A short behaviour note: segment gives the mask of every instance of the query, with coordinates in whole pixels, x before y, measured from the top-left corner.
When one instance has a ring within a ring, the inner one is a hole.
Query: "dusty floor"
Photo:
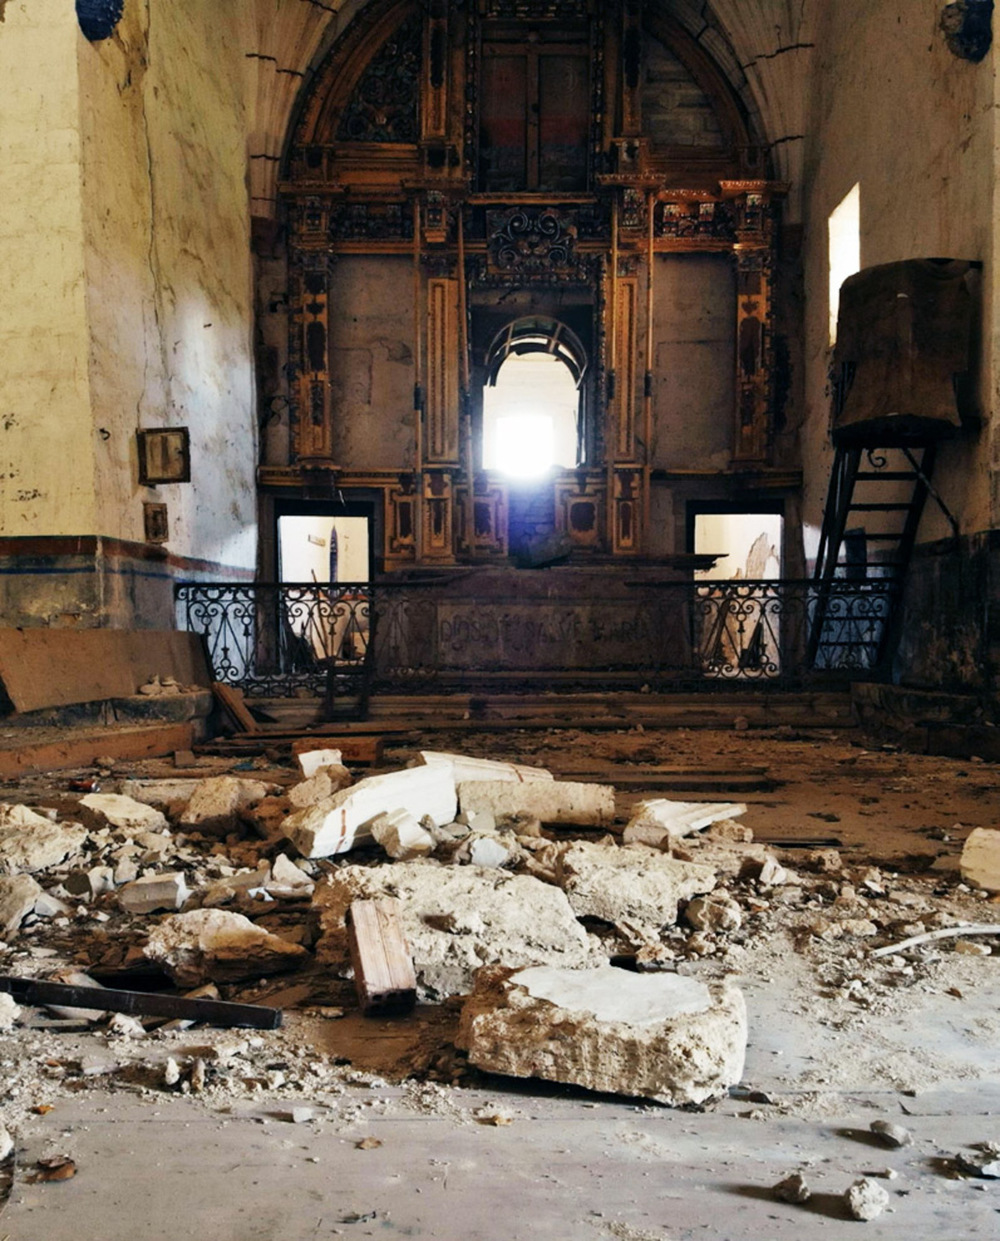
[[[499,1079],[469,1070],[449,1048],[455,1006],[419,1010],[412,1018],[372,1022],[354,1013],[351,985],[307,973],[232,991],[288,1006],[284,1029],[272,1034],[202,1029],[121,1039],[103,1029],[18,1027],[0,1035],[0,1116],[16,1134],[16,1154],[0,1167],[0,1235],[19,1241],[174,1237],[187,1231],[219,1239],[403,1236],[449,1239],[564,1238],[775,1240],[786,1237],[972,1238],[1000,1236],[1000,1181],[969,1176],[955,1161],[977,1143],[1000,1140],[1000,950],[997,938],[958,937],[873,960],[869,950],[925,928],[1000,920],[995,901],[962,885],[957,860],[969,829],[996,826],[999,767],[867,748],[857,732],[738,731],[436,733],[432,747],[548,765],[559,774],[602,772],[630,787],[618,797],[621,816],[638,796],[639,773],[696,768],[730,773],[709,793],[651,791],[688,800],[720,799],[728,777],[757,841],[788,842],[776,855],[800,879],[762,893],[740,880],[731,886],[744,911],[743,926],[694,950],[690,928],[664,933],[679,972],[705,977],[733,974],[746,993],[751,1031],[744,1080],[728,1097],[691,1112],[542,1083]],[[0,961],[0,972],[28,974],[75,957],[80,969],[115,945],[117,923],[111,894],[84,908],[63,928],[41,923],[11,939]],[[889,1192],[889,1209],[869,1224],[848,1219],[839,1195],[866,1172]],[[72,812],[67,772],[2,788],[0,797]],[[205,1088],[196,1096],[163,1086],[166,1059],[207,1064]],[[801,1169],[814,1192],[801,1206],[776,1202],[770,1187]],[[70,1181],[30,1183],[38,1158],[72,1157],[78,1172]],[[887,1150],[867,1130],[878,1117],[906,1125],[914,1144]],[[168,774],[170,765],[145,763],[118,774]],[[389,748],[384,765],[404,763],[415,746]],[[293,1107],[312,1112],[293,1124]]]

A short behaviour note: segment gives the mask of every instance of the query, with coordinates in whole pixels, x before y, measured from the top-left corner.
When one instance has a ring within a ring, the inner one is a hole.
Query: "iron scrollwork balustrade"
[[[182,584],[177,588],[178,620],[182,626],[204,636],[214,679],[239,688],[248,696],[271,697],[319,696],[328,693],[331,674],[339,693],[359,692],[370,668],[371,626],[371,587],[367,584]]]
[[[566,602],[560,622],[573,636],[574,664],[559,664],[561,647],[545,663],[546,623],[522,605],[501,606],[479,614],[474,622],[456,623],[455,608],[463,602],[443,595],[439,586],[412,582],[368,584],[184,584],[178,588],[179,624],[205,636],[214,677],[257,697],[309,696],[367,701],[368,693],[414,693],[482,683],[532,686],[547,673],[558,673],[561,688],[594,688],[594,673],[607,673],[609,687],[702,692],[840,683],[881,677],[887,661],[886,640],[900,588],[891,579],[835,579],[827,583],[788,580],[633,582],[626,598]]]

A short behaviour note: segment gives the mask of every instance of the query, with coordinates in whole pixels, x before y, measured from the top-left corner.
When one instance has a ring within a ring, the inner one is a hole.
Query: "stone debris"
[[[387,868],[343,867],[318,885],[313,901],[320,911],[322,936],[317,945],[317,960],[344,975],[350,966],[346,916],[352,901],[388,895],[400,897],[400,926],[413,957],[420,1000],[431,1001],[469,992],[476,969],[487,963],[517,967],[546,961],[577,968],[598,964],[604,957],[575,917],[564,892],[533,877],[471,866],[451,867],[429,860],[397,863]]]
[[[5,935],[10,936],[16,934],[25,918],[33,913],[36,902],[42,894],[42,887],[29,875],[23,874],[10,877],[0,877],[0,930]]]
[[[307,858],[329,857],[349,850],[356,845],[372,840],[372,822],[381,815],[404,809],[419,820],[428,817],[438,827],[453,821],[457,810],[456,785],[447,766],[422,766],[362,779],[352,786],[315,805],[293,813],[282,823],[284,833],[301,855]]]
[[[163,966],[180,986],[195,986],[207,980],[223,982],[259,977],[296,968],[306,956],[306,950],[264,930],[242,915],[216,909],[200,909],[168,917],[151,931],[143,953],[146,958]]]
[[[309,779],[321,768],[330,766],[338,767],[343,765],[343,757],[341,749],[329,748],[320,748],[296,753],[296,758],[301,772],[305,780]]]
[[[803,1173],[795,1173],[779,1182],[774,1186],[772,1192],[777,1200],[792,1204],[800,1204],[808,1201],[812,1194]]]
[[[21,1017],[21,1008],[9,993],[0,991],[0,1031],[10,1031]],[[5,1156],[0,1155],[0,1160]]]
[[[844,1201],[851,1218],[862,1221],[869,1221],[881,1215],[889,1203],[889,1193],[875,1181],[865,1176],[854,1182],[844,1193]]]
[[[180,910],[191,895],[183,871],[161,874],[144,876],[123,886],[118,893],[118,900],[124,910],[133,915],[142,915],[164,910]]]
[[[510,865],[515,859],[516,853],[495,835],[473,833],[464,838],[452,855],[452,861],[484,868],[498,868]]]
[[[725,891],[712,893],[705,897],[699,897],[689,902],[684,915],[687,922],[698,931],[727,932],[738,930],[742,923],[742,914],[739,904]]]
[[[528,815],[544,823],[597,827],[608,827],[613,823],[615,814],[615,792],[611,785],[537,779],[521,781],[510,779],[480,779],[459,781],[458,788],[459,805],[463,813],[489,812],[498,819],[506,815]]]
[[[425,765],[442,765],[450,768],[456,784],[480,780],[490,781],[519,782],[543,780],[554,781],[553,773],[546,769],[437,751],[420,751],[420,757]]]
[[[586,842],[573,842],[562,851],[560,883],[576,916],[598,918],[613,924],[624,919],[653,928],[676,924],[679,903],[711,891],[716,886],[716,873],[711,868],[653,853],[641,847],[617,848]]]
[[[474,989],[463,1008],[456,1042],[478,1068],[518,1077],[535,1077],[654,1100],[675,1106],[698,1104],[723,1093],[742,1077],[747,1035],[745,1003],[741,992],[729,983],[707,983],[673,974],[635,974],[606,965],[582,971],[544,965],[520,970],[490,966],[477,972]]]
[[[311,896],[315,886],[314,879],[284,854],[277,855],[271,865],[269,878],[266,883],[266,890],[269,895],[276,898],[287,897],[297,898]]]
[[[238,830],[243,816],[267,796],[278,791],[275,786],[258,781],[231,776],[208,777],[198,783],[180,817],[181,826],[212,834],[224,835]]]
[[[672,842],[721,821],[737,818],[746,813],[748,807],[741,803],[692,803],[659,798],[639,802],[634,809],[632,816],[623,833],[624,843],[643,843],[668,850]]]
[[[92,793],[80,799],[81,816],[87,826],[94,830],[109,826],[130,834],[140,832],[165,832],[169,830],[169,825],[163,813],[149,805],[122,794],[104,793]]]
[[[966,883],[989,892],[1000,892],[1000,830],[983,828],[976,828],[971,832],[966,840],[962,851],[960,864],[962,876]]]
[[[287,795],[290,805],[295,809],[303,809],[328,799],[342,789],[350,787],[353,783],[353,778],[347,768],[341,765],[328,764],[316,769],[312,775],[289,790]]]
[[[13,1153],[15,1144],[12,1135],[4,1124],[0,1121],[0,1162],[7,1160],[9,1156]]]
[[[85,828],[75,823],[57,823],[23,805],[0,804],[0,873],[11,875],[22,873],[35,873],[58,865],[79,853],[88,839],[89,834]]]
[[[870,1123],[870,1131],[886,1146],[892,1148],[901,1148],[912,1144],[913,1138],[909,1130],[902,1126],[889,1121],[879,1119]]]
[[[371,836],[385,851],[389,857],[396,860],[405,861],[428,855],[433,852],[436,845],[435,839],[410,812],[403,808],[376,816],[371,825]]]
[[[189,801],[200,781],[196,778],[178,778],[160,779],[125,779],[118,784],[118,792],[122,795],[160,810],[169,817],[175,817]]]
[[[969,1154],[961,1151],[956,1157],[957,1164],[963,1171],[978,1177],[988,1179],[1000,1179],[1000,1143],[989,1141],[974,1145],[975,1154]]]

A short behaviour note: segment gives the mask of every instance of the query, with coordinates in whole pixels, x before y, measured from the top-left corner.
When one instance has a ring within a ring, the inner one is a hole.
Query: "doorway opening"
[[[361,665],[368,649],[370,632],[370,604],[369,589],[371,557],[370,519],[366,516],[297,512],[277,516],[278,565],[280,584],[282,646],[289,650],[294,664],[301,667]]]
[[[581,343],[565,325],[555,320],[532,317],[514,321],[497,334],[489,348],[483,399],[483,468],[499,471],[513,478],[537,480],[556,468],[574,468],[583,462],[583,441],[581,383],[587,365]]]
[[[694,505],[689,512],[689,548],[696,553],[717,556],[714,568],[695,571],[696,599],[693,636],[705,677],[751,682],[777,676],[782,672],[782,600],[780,583],[783,551],[783,516],[780,509],[747,512],[737,505]]]

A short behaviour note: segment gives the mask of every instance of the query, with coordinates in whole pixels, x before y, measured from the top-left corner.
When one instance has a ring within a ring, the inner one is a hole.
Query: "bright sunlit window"
[[[829,217],[828,225],[829,247],[829,337],[831,348],[836,342],[841,286],[846,279],[860,270],[860,185],[856,183]]]
[[[483,429],[484,467],[501,471],[513,477],[529,478],[542,476],[554,467],[574,467],[577,463],[577,424],[579,396],[576,384],[566,364],[549,352],[536,351],[522,354],[511,354],[499,369],[495,385],[484,389]]]

